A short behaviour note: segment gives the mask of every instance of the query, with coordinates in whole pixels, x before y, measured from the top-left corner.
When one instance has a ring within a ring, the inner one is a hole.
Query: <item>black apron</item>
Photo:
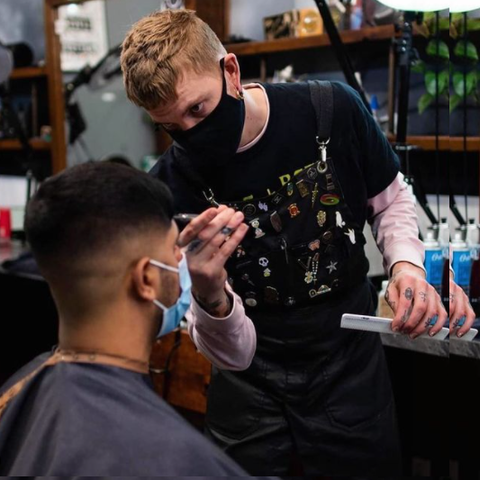
[[[306,474],[378,477],[399,476],[400,462],[393,398],[382,346],[378,335],[340,329],[341,313],[374,314],[372,292],[366,277],[369,265],[364,252],[365,237],[346,203],[335,173],[334,160],[325,156],[334,107],[331,86],[328,82],[311,82],[312,101],[317,112],[319,160],[300,172],[277,192],[265,198],[228,204],[244,213],[251,230],[227,264],[229,280],[244,302],[247,314],[255,324],[257,335],[257,350],[251,366],[243,373],[213,369],[207,404],[206,427],[208,435],[252,475],[286,475],[295,457],[300,458]]]

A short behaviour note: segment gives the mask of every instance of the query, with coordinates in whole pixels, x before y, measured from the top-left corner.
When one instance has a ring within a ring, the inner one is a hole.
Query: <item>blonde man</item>
[[[388,291],[395,318],[391,328],[414,337],[426,332],[435,336],[448,317],[437,294],[425,280],[422,245],[419,241],[414,205],[406,189],[395,154],[354,90],[340,83],[316,84],[242,85],[239,65],[235,55],[227,52],[208,26],[188,10],[157,12],[135,24],[123,42],[122,65],[127,97],[148,112],[154,122],[169,133],[175,143],[161,158],[151,173],[172,186],[176,211],[201,212],[211,204],[226,203],[242,211],[251,229],[226,266],[235,291],[240,295],[257,330],[257,351],[250,368],[241,373],[213,368],[206,419],[208,435],[252,474],[288,474],[296,463],[309,475],[372,477],[399,476],[399,456],[393,398],[379,335],[339,329],[342,313],[372,314],[375,307],[367,278],[368,264],[364,251],[363,225],[370,221],[391,279]],[[191,274],[204,276],[203,287],[192,290],[195,297],[205,309],[226,303],[226,292],[209,289],[209,272],[199,270]]]

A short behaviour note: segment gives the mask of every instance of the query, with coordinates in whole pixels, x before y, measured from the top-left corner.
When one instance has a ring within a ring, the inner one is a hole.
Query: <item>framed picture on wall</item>
[[[72,3],[59,8],[59,16],[56,27],[58,33],[61,41],[61,63],[62,71],[67,72],[78,72],[88,64],[93,66],[107,54],[108,47],[106,17],[104,0],[93,0],[80,5]]]

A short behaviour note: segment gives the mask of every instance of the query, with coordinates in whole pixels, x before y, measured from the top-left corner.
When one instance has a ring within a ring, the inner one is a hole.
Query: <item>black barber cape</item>
[[[243,476],[245,472],[185,421],[155,393],[148,376],[118,367],[96,364],[74,363],[61,363],[45,369],[32,379],[7,407],[0,421],[0,475],[7,476],[83,475],[156,476],[172,475],[199,476]],[[20,370],[2,387],[0,394],[36,368],[48,358],[48,353],[38,357]]]

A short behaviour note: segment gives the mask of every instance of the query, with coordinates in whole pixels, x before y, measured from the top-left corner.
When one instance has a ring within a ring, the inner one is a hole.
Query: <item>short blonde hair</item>
[[[180,9],[155,12],[137,22],[128,33],[122,45],[121,65],[127,97],[135,104],[148,110],[154,109],[177,99],[176,88],[178,80],[186,71],[191,70],[199,74],[207,72],[215,72],[220,57],[225,55],[226,51],[218,38],[208,25],[204,22],[191,10]]]

